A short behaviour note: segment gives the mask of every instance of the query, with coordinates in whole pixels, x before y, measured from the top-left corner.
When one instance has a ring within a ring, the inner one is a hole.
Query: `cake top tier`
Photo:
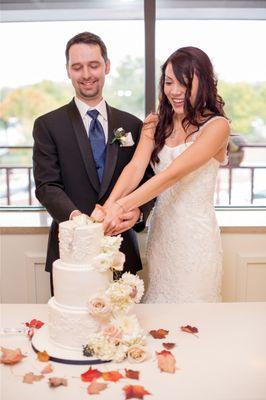
[[[89,264],[93,258],[99,254],[101,250],[101,246],[104,235],[102,223],[93,222],[87,215],[82,214],[72,219],[59,224],[59,244],[60,258],[63,262],[73,264]]]

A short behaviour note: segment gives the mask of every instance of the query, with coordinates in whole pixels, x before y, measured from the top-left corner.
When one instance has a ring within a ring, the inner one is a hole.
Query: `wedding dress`
[[[157,199],[149,228],[147,248],[148,274],[148,285],[144,299],[145,303],[172,303],[195,302],[216,302],[221,301],[222,255],[220,232],[217,223],[213,203],[216,179],[220,163],[213,158],[198,169],[184,177],[179,181],[160,195]],[[189,142],[173,147],[165,145],[159,154],[160,162],[154,166],[155,174],[163,171],[170,163],[190,146],[203,127],[215,119],[224,117],[214,117],[205,123]]]

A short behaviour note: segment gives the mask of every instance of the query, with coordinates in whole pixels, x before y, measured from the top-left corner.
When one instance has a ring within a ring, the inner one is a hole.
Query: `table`
[[[205,303],[203,304],[141,304],[136,306],[136,314],[145,330],[164,328],[170,331],[166,339],[157,340],[148,335],[147,348],[150,354],[149,359],[141,364],[131,364],[126,361],[119,364],[112,363],[99,365],[98,370],[105,371],[117,369],[122,373],[127,368],[140,371],[140,381],[124,378],[115,383],[111,382],[106,390],[97,395],[88,395],[86,391],[88,384],[81,381],[80,375],[90,367],[67,365],[53,363],[54,372],[39,382],[35,382],[31,385],[22,383],[23,374],[31,371],[38,375],[45,364],[38,361],[27,338],[22,335],[1,335],[1,345],[13,349],[19,347],[28,356],[23,361],[13,366],[0,365],[2,382],[1,387],[2,400],[34,399],[81,400],[89,398],[103,400],[122,400],[126,398],[122,388],[127,385],[141,385],[152,394],[144,396],[144,400],[266,400],[266,303]],[[19,327],[21,323],[36,318],[47,322],[47,305],[28,304],[24,305],[2,305],[2,327]],[[162,351],[162,342],[176,342],[177,346],[172,351],[176,358],[178,370],[173,374],[159,372],[154,351]],[[47,382],[50,375],[68,378],[68,386],[50,389]],[[181,331],[183,325],[197,326],[199,332],[198,337]]]

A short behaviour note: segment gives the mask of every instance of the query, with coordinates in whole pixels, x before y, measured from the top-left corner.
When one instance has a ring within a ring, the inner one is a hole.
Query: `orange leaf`
[[[62,385],[63,386],[67,386],[67,379],[63,378],[53,377],[51,379],[50,377],[48,382],[50,387],[57,387]]]
[[[0,363],[11,365],[13,365],[21,361],[26,356],[22,354],[20,349],[18,348],[14,350],[1,347],[2,354],[0,359]]]
[[[31,384],[35,381],[39,381],[44,378],[44,375],[35,375],[31,372],[27,373],[26,373],[23,378],[23,383]]]
[[[51,364],[48,364],[42,369],[41,373],[43,374],[47,374],[53,372],[53,368]]]
[[[107,372],[103,372],[102,374],[102,378],[106,381],[116,382],[122,378],[123,378],[123,375],[117,371],[111,371]]]
[[[173,348],[177,345],[175,343],[162,343],[163,347],[168,350],[174,349]]]
[[[30,322],[26,322],[25,325],[30,328],[34,328],[39,329],[45,324],[41,321],[36,319],[32,319]]]
[[[149,332],[153,338],[158,339],[162,339],[166,337],[167,334],[168,336],[169,331],[164,329],[159,329],[157,330],[152,330]]]
[[[130,399],[132,398],[139,399],[143,399],[144,396],[150,394],[143,386],[133,385],[128,385],[123,388],[123,392],[124,391],[126,395],[126,399]]]
[[[125,369],[126,375],[126,377],[132,379],[137,379],[138,381],[139,377],[139,371],[137,371]]]
[[[102,373],[97,369],[92,369],[90,366],[89,370],[82,374],[81,375],[81,380],[85,382],[92,382],[93,380],[98,378],[102,376]]]
[[[171,352],[166,350],[164,350],[159,353],[157,351],[156,353],[158,364],[158,366],[162,372],[174,373],[176,369],[176,362],[175,358]]]
[[[185,326],[181,326],[181,330],[184,332],[188,333],[193,334],[196,336],[195,334],[198,333],[198,329],[195,327],[193,327],[189,325]]]
[[[37,359],[42,362],[48,362],[50,358],[49,354],[45,351],[41,352],[38,352],[37,355]]]
[[[107,385],[108,384],[103,383],[99,383],[95,378],[90,384],[87,389],[87,393],[92,395],[94,394],[98,394],[102,391],[106,389]]]

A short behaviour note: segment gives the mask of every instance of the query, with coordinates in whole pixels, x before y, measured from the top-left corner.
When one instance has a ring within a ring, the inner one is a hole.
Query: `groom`
[[[139,119],[132,115],[114,108],[107,104],[101,95],[105,81],[105,75],[109,73],[110,65],[105,44],[97,35],[87,32],[83,32],[70,39],[67,44],[65,53],[67,72],[75,91],[75,97],[71,102],[60,108],[38,118],[35,122],[33,132],[34,141],[33,154],[33,166],[36,189],[36,196],[53,218],[49,236],[46,265],[46,271],[52,272],[52,263],[59,258],[58,233],[58,223],[72,218],[80,213],[91,214],[96,204],[104,204],[123,169],[133,156],[140,134],[142,123]],[[123,231],[123,239],[121,250],[126,255],[125,270],[135,273],[142,268],[135,232],[130,228],[134,226],[137,231],[142,230],[153,203],[151,202],[143,207],[124,214],[123,219],[116,232]],[[120,127],[128,134],[128,141],[123,145],[119,139],[114,141],[116,132]],[[151,176],[151,172],[147,171],[145,180]],[[51,290],[53,295],[52,273],[51,275]]]

